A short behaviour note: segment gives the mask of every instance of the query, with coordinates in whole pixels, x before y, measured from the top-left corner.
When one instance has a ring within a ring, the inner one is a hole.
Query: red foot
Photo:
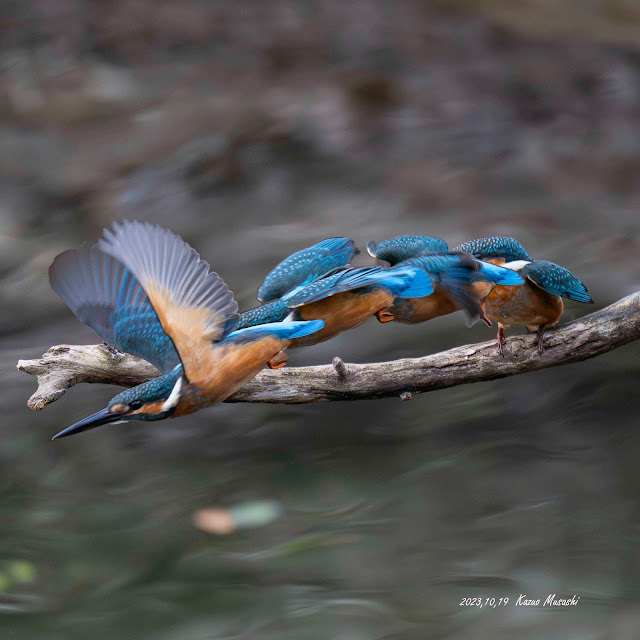
[[[278,369],[286,366],[288,358],[287,354],[283,350],[277,354],[273,356],[268,360],[267,364],[271,370]]]
[[[393,313],[387,310],[383,309],[376,312],[375,315],[379,322],[382,323],[393,321],[395,317]]]

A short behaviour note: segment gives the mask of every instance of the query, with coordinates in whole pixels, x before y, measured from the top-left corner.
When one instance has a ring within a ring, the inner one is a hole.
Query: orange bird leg
[[[492,327],[492,323],[490,319],[486,316],[485,309],[485,304],[486,300],[483,300],[481,304],[480,305],[481,314],[480,319],[485,322],[485,323],[488,327]]]
[[[376,311],[375,315],[377,319],[380,323],[386,323],[394,320],[395,317],[392,311],[388,308],[384,309]]]
[[[506,343],[506,339],[504,335],[504,330],[503,326],[499,324],[498,327],[498,333],[497,337],[498,347],[499,354],[503,357],[504,357],[503,347]]]
[[[279,352],[275,355],[270,358],[267,363],[270,369],[278,369],[283,367],[287,365],[288,355],[284,350]]]

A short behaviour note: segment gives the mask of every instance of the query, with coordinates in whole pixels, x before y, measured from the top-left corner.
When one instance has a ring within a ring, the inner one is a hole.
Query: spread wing
[[[352,241],[345,237],[337,237],[323,240],[312,246],[296,252],[277,265],[267,276],[258,290],[258,300],[264,302],[271,301],[281,297],[295,287],[311,282],[337,268],[346,266],[357,252]]]
[[[548,261],[541,260],[532,262],[521,269],[519,273],[522,277],[527,277],[543,290],[551,294],[568,298],[577,301],[585,303],[592,303],[593,301],[588,293],[586,286],[571,273],[566,269],[554,263]]]
[[[101,250],[119,260],[133,273],[144,289],[157,314],[163,328],[173,342],[182,361],[187,379],[194,383],[210,372],[215,363],[215,350],[212,343],[220,341],[232,331],[238,321],[237,304],[231,292],[218,274],[211,272],[208,264],[200,258],[197,252],[173,232],[155,225],[134,221],[123,221],[106,230],[98,246]]]
[[[118,349],[141,357],[154,365],[163,373],[171,371],[180,361],[178,354],[170,338],[165,332],[149,299],[138,281],[124,265],[95,247],[86,246],[66,251],[56,257],[49,270],[49,275],[51,286],[78,318],[92,329],[104,340]]]

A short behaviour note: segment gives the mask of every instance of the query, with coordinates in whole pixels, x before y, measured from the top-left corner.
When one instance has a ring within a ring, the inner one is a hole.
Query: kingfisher
[[[241,314],[237,328],[250,327],[257,323],[264,323],[287,320],[302,321],[323,320],[324,326],[312,336],[300,336],[291,340],[289,348],[313,345],[327,340],[344,331],[357,327],[382,308],[391,304],[398,294],[405,297],[424,296],[434,291],[431,280],[422,268],[411,265],[390,269],[378,267],[352,267],[350,262],[356,252],[352,241],[347,238],[329,238],[291,255],[275,267],[267,276],[258,291],[258,297],[264,304]],[[287,363],[286,353],[280,353],[269,361],[270,368],[279,368]]]
[[[503,330],[512,325],[525,325],[528,331],[537,333],[537,349],[540,356],[544,351],[543,336],[544,330],[557,325],[564,309],[563,297],[585,303],[593,303],[586,287],[580,280],[564,267],[545,260],[534,260],[517,240],[507,237],[495,236],[475,239],[460,245],[456,249],[468,252],[481,259],[495,263],[518,273],[525,280],[522,286],[516,287],[499,284],[476,290],[482,297],[482,307],[488,317],[498,323],[498,334],[497,341],[499,354],[504,356],[503,347],[506,342]]]
[[[103,236],[96,245],[66,251],[56,257],[49,270],[51,286],[76,316],[116,349],[141,357],[158,368],[162,375],[115,395],[105,408],[61,431],[54,438],[62,438],[103,425],[136,420],[152,421],[183,416],[224,400],[260,371],[270,358],[288,346],[292,340],[320,330],[323,326],[323,320],[275,322],[237,329],[239,317],[237,304],[232,293],[219,275],[215,273],[193,248],[170,230],[146,222],[122,221],[105,230]]]
[[[430,296],[414,299],[397,297],[392,306],[381,310],[376,314],[380,322],[396,321],[407,324],[419,323],[463,309],[470,325],[480,318],[490,326],[491,322],[484,312],[481,303],[484,290],[477,291],[475,287],[480,285],[488,290],[495,283],[514,285],[522,284],[523,280],[513,271],[484,260],[479,260],[469,252],[458,248],[450,251],[444,239],[421,235],[403,235],[379,243],[367,242],[367,252],[379,261],[397,266],[417,266],[426,270],[434,282],[434,291]]]

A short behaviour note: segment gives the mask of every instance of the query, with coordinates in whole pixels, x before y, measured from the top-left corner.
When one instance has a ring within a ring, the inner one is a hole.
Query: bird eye
[[[139,400],[133,400],[129,405],[130,410],[136,410],[142,407],[142,402]]]

